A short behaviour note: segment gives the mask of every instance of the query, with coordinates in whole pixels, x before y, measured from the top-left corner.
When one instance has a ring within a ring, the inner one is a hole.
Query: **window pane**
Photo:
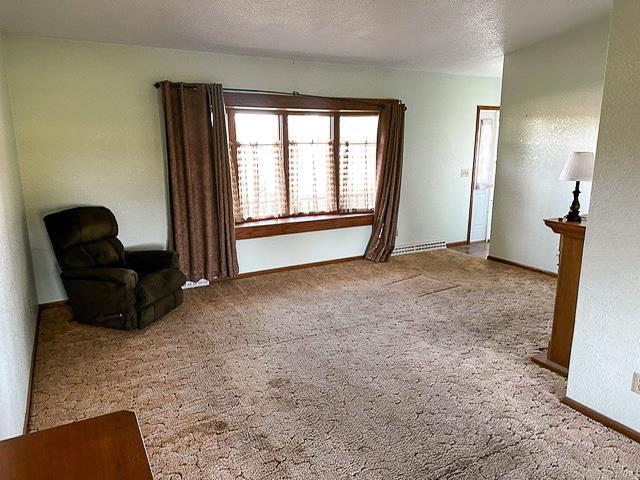
[[[340,190],[340,212],[352,212],[373,210],[375,202],[376,176],[376,149],[378,116],[340,116],[340,168],[339,172]]]
[[[240,209],[240,220],[270,218],[286,215],[286,196],[283,155],[280,137],[279,116],[274,114],[235,113],[237,157],[238,197]]]
[[[238,143],[249,144],[257,143],[258,144],[271,144],[276,143],[280,140],[279,127],[279,116],[275,114],[257,113],[236,113],[236,139]]]
[[[290,214],[332,212],[336,211],[335,196],[335,187],[331,121],[331,117],[326,115],[288,115],[289,158]]]

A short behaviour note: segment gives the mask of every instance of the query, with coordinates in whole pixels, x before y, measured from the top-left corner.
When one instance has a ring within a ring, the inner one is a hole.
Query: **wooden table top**
[[[128,411],[121,411],[17,437],[0,442],[0,471],[2,480],[33,480],[56,479],[73,480],[78,479],[89,480],[152,480],[153,478],[135,413]]]
[[[556,233],[561,234],[582,238],[584,238],[585,233],[586,229],[587,220],[583,218],[582,222],[569,222],[565,220],[560,220],[559,216],[554,218],[544,219],[544,223]]]

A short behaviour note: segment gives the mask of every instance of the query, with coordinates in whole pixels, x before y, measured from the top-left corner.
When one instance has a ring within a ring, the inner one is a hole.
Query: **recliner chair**
[[[78,207],[46,215],[44,219],[61,270],[61,277],[76,319],[82,323],[120,329],[143,328],[181,304],[183,300],[182,286],[186,281],[185,275],[179,270],[176,253],[168,251],[127,251],[117,238],[118,226],[113,213],[105,207]]]

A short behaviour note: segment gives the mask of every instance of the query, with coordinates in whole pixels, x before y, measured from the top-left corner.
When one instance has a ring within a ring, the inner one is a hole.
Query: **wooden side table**
[[[153,480],[152,475],[136,416],[132,411],[121,411],[21,436],[0,442],[0,477],[4,480],[34,480],[57,479],[74,480],[78,479],[123,480]]]
[[[557,218],[544,220],[545,224],[556,233],[560,234],[560,258],[554,312],[552,331],[547,351],[534,356],[532,360],[540,365],[566,377],[568,373],[572,342],[579,285],[584,239],[586,228],[586,219],[579,223],[562,221]]]

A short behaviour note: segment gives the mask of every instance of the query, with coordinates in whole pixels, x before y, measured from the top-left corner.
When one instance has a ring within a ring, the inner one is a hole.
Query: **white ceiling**
[[[386,66],[445,72],[500,76],[502,52],[509,52],[605,14],[611,9],[611,0],[0,0],[0,30],[12,33],[150,46],[267,56],[291,59]]]

